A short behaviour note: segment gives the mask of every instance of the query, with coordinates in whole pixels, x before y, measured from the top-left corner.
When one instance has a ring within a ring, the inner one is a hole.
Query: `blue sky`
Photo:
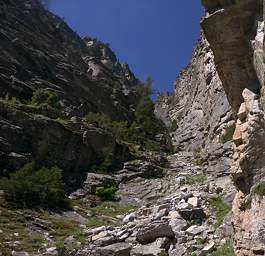
[[[51,0],[51,4],[50,9],[56,14],[64,18],[69,25],[82,36],[89,35],[109,44],[116,54],[120,61],[128,63],[132,70],[138,78],[144,80],[149,73],[154,81],[154,89],[161,91],[171,91],[173,88],[173,82],[180,70],[187,65],[191,57],[192,50],[195,43],[199,36],[200,31],[199,22],[203,12],[201,5],[199,0],[91,0]]]

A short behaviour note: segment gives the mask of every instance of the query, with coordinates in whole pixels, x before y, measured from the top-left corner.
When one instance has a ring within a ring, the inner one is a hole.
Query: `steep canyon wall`
[[[265,213],[264,209],[265,183],[265,157],[264,82],[264,1],[258,0],[201,0],[206,12],[201,22],[203,32],[200,39],[195,48],[191,63],[179,76],[175,82],[174,92],[164,95],[157,104],[156,112],[169,126],[173,123],[177,127],[172,133],[173,140],[178,150],[198,151],[199,147],[206,155],[206,162],[207,171],[218,176],[230,172],[237,190],[233,205],[233,222],[235,233],[235,249],[236,255],[265,255]],[[218,159],[214,157],[217,148],[219,152]]]

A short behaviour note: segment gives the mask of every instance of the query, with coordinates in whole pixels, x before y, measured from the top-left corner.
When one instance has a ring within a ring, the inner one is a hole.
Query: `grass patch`
[[[165,251],[163,251],[159,253],[159,256],[169,256],[169,254]]]
[[[215,229],[216,229],[223,223],[224,219],[226,216],[231,210],[231,206],[224,202],[223,198],[220,196],[212,198],[209,201],[209,206],[215,210],[216,212],[217,223],[214,224]]]
[[[207,181],[207,177],[206,175],[202,173],[203,174],[199,174],[192,176],[190,175],[185,177],[185,179],[184,183],[190,185],[196,184],[198,183],[202,183]]]
[[[102,199],[102,200],[107,201],[113,201],[115,200],[115,196],[116,192],[118,189],[116,187],[112,186],[108,187],[97,187],[96,189],[96,193],[94,193]]]
[[[260,182],[252,188],[251,192],[250,193],[245,199],[243,204],[243,208],[246,209],[250,209],[251,207],[253,197],[257,196],[260,197],[264,197],[265,195],[265,181],[262,181]]]
[[[225,144],[227,142],[232,140],[235,129],[235,126],[230,126],[232,127],[228,127],[223,135],[220,137],[219,141],[221,144]]]
[[[202,148],[197,148],[199,149],[194,150],[193,154],[194,158],[193,164],[199,166],[203,166],[206,161],[207,161],[206,156]]]
[[[234,250],[233,248],[233,244],[232,240],[227,240],[225,244],[218,248],[217,249],[216,251],[210,254],[207,255],[209,256],[235,256]]]
[[[64,126],[69,124],[70,122],[70,120],[65,118],[60,117],[55,120]]]
[[[10,256],[13,250],[18,251],[26,251],[32,254],[38,252],[39,248],[44,248],[44,244],[47,244],[49,248],[60,244],[63,245],[64,255],[69,255],[65,253],[71,251],[78,249],[79,246],[85,242],[85,236],[79,226],[79,223],[59,216],[53,215],[49,212],[44,210],[39,210],[21,209],[11,208],[4,200],[0,198],[0,228],[3,232],[0,233],[0,248],[1,256]],[[32,221],[35,217],[43,220],[49,223],[44,230],[40,230],[40,232],[35,231],[35,228],[29,228],[34,226]],[[69,243],[65,243],[65,239],[73,234],[75,241]],[[50,236],[53,236],[53,241],[48,241],[45,239],[44,232],[48,232]]]
[[[49,221],[53,222],[52,223],[53,229],[51,232],[51,235],[58,237],[59,240],[67,238],[69,236],[79,232],[79,226],[77,222],[72,220],[65,219],[61,217],[57,216],[48,216]]]
[[[91,217],[88,221],[86,225],[89,228],[95,228],[103,226],[106,226],[110,224],[107,220],[101,219],[95,217]]]
[[[41,234],[29,230],[27,225],[28,223],[26,217],[30,211],[23,210],[19,210],[10,208],[1,198],[0,200],[0,228],[2,231],[0,234],[0,251],[3,256],[11,256],[12,250],[21,251],[25,250],[30,253],[35,252],[40,248],[41,248],[45,240]]]
[[[101,216],[107,216],[113,218],[114,218],[118,215],[123,215],[130,211],[130,210],[134,209],[134,206],[130,205],[125,206],[120,204],[117,202],[103,202],[103,203],[91,209],[91,210],[94,215]]]
[[[259,182],[256,186],[254,186],[252,190],[252,194],[257,195],[261,197],[264,197],[265,195],[265,181],[263,181]]]

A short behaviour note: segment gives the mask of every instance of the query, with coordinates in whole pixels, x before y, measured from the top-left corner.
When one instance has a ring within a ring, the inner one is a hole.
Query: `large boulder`
[[[97,186],[98,187],[105,187],[116,186],[116,181],[114,177],[109,175],[100,174],[92,173],[88,173],[87,176],[86,180],[84,183],[84,190],[89,194],[95,194]]]
[[[95,251],[96,256],[130,256],[131,249],[131,245],[130,245],[127,243],[117,243],[103,247],[101,247],[97,248],[96,253]]]
[[[165,254],[166,254],[167,251],[169,247],[169,239],[167,238],[158,238],[156,241],[150,244],[146,245],[138,245],[132,249],[131,254],[131,256],[159,256]]]
[[[171,226],[166,223],[160,222],[156,223],[149,223],[151,224],[147,226],[142,228],[137,232],[136,237],[138,241],[142,244],[146,244],[154,242],[156,239],[161,237],[174,238],[175,235],[171,227]]]

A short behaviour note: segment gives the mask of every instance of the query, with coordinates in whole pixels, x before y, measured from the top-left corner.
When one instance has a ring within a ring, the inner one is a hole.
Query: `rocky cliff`
[[[264,133],[264,106],[263,102],[264,80],[264,22],[263,18],[264,8],[264,1],[202,1],[206,9],[206,14],[202,21],[202,27],[214,53],[216,66],[221,80],[231,106],[236,116],[236,128],[233,136],[234,148],[234,154],[232,162],[232,176],[235,184],[238,190],[233,206],[233,213],[235,233],[235,250],[237,255],[264,255],[265,251],[264,238],[264,225],[265,221],[264,206]]]
[[[176,151],[165,152],[153,142],[168,139],[154,131],[155,140],[144,141],[150,146],[148,151],[143,142],[156,126],[161,127],[159,121],[147,118],[154,114],[144,110],[151,103],[145,98],[141,103],[143,116],[137,116],[139,82],[127,65],[120,63],[108,45],[89,37],[81,38],[66,25],[64,21],[48,11],[36,0],[0,0],[0,116],[0,176],[12,177],[11,172],[32,161],[47,168],[57,166],[63,170],[63,177],[67,184],[69,205],[68,209],[46,209],[16,208],[6,200],[7,190],[0,187],[0,255],[26,256],[34,255],[121,256],[174,256],[235,255],[244,256],[265,255],[265,215],[264,208],[265,184],[264,165],[265,161],[264,76],[264,0],[201,0],[206,11],[201,23],[203,29],[194,49],[191,62],[178,76],[174,84],[174,92],[160,96],[156,104],[155,113],[168,127]],[[136,144],[124,142],[124,138],[138,133],[141,129],[139,122],[146,122],[147,132],[140,135]],[[112,164],[115,168],[106,171]]]
[[[191,152],[200,164],[204,165],[207,173],[217,177],[220,176],[229,176],[230,172],[230,159],[232,155],[232,146],[231,141],[235,126],[234,115],[223,88],[222,83],[216,70],[213,53],[203,33],[200,39],[197,43],[193,53],[192,61],[180,74],[174,83],[174,93],[167,94],[160,98],[156,104],[156,113],[172,130],[171,136],[176,149],[180,151],[187,151]]]
[[[156,114],[165,121],[169,126],[173,124],[174,130],[172,137],[179,150],[192,150],[197,147],[201,147],[206,151],[212,152],[212,145],[223,149],[230,144],[233,148],[233,157],[227,155],[227,170],[230,169],[234,183],[238,191],[233,204],[233,223],[235,231],[235,255],[264,255],[264,225],[265,221],[264,202],[264,110],[264,1],[215,1],[201,0],[207,12],[201,22],[203,34],[194,51],[192,62],[180,75],[176,80],[174,93],[166,95],[157,103]],[[215,173],[222,173],[223,159],[221,164],[215,165]],[[208,158],[208,165],[210,167],[212,158]],[[222,144],[227,141],[233,141],[232,146],[229,142]],[[224,152],[219,156],[224,157]]]
[[[70,29],[63,20],[44,9],[39,1],[12,1],[0,1],[0,11],[1,15],[0,24],[1,49],[0,64],[0,163],[1,173],[19,168],[26,163],[34,160],[47,166],[58,166],[64,170],[67,181],[74,183],[79,180],[88,166],[94,163],[96,158],[100,158],[107,152],[119,157],[121,161],[128,159],[128,150],[123,146],[117,144],[111,134],[92,125],[87,125],[80,120],[89,112],[98,112],[103,113],[116,120],[132,120],[136,95],[132,88],[139,82],[134,76],[127,65],[120,63],[108,45],[88,37],[83,39]],[[32,100],[35,96],[39,100],[55,100],[56,107],[43,104],[34,104]]]

